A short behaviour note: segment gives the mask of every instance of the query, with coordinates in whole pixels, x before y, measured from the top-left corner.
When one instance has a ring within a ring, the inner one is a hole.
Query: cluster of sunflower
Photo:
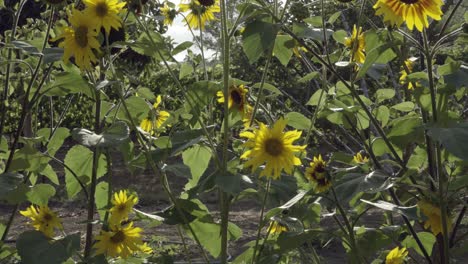
[[[138,202],[138,198],[133,194],[129,194],[126,190],[122,190],[114,194],[111,202],[113,206],[109,211],[110,215],[108,221],[108,231],[103,230],[96,238],[97,242],[93,246],[96,250],[95,255],[103,254],[109,257],[117,257],[126,258],[137,252],[151,253],[152,249],[147,244],[142,241],[141,228],[133,226],[133,222],[129,221],[129,215],[132,210],[134,205]]]
[[[189,12],[184,18],[187,24],[191,28],[204,30],[205,26],[207,22],[216,20],[215,14],[220,12],[219,0],[191,0],[185,1],[179,4],[179,8],[177,11],[172,3],[165,2],[163,7],[161,8],[161,12],[165,18],[164,19],[164,25],[172,25],[173,22],[177,14],[180,14],[185,12]]]
[[[122,22],[119,15],[123,10],[126,3],[118,0],[83,0],[86,8],[81,11],[72,7],[68,11],[68,18],[69,26],[65,27],[60,30],[63,32],[52,41],[61,41],[58,46],[64,48],[63,60],[67,63],[72,56],[76,65],[82,70],[87,70],[91,69],[93,63],[97,63],[97,56],[100,52],[100,43],[97,38],[102,27],[107,37],[112,27],[117,30],[122,27]]]

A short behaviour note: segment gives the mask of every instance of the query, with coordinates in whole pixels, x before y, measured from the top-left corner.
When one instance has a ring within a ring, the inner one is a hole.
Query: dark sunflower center
[[[125,236],[124,232],[123,232],[119,230],[119,231],[114,234],[110,239],[113,243],[117,244],[123,242],[125,240]]]
[[[85,26],[79,26],[75,31],[75,42],[82,48],[83,48],[87,47],[88,43],[88,35],[87,37],[88,32],[88,28]]]
[[[51,214],[46,213],[44,216],[44,220],[47,222],[51,221],[53,217],[52,216]]]
[[[124,211],[126,208],[127,207],[123,204],[121,204],[117,207],[118,211]]]
[[[208,7],[214,5],[215,1],[216,0],[199,0],[200,4],[206,7]]]
[[[278,156],[282,154],[284,148],[283,143],[279,140],[275,138],[270,138],[265,141],[265,151],[272,156]]]
[[[105,17],[108,13],[108,7],[106,3],[105,2],[101,2],[96,5],[96,10],[95,8],[97,16],[101,17]]]
[[[238,90],[234,90],[232,91],[231,91],[230,95],[233,101],[236,105],[240,105],[242,102],[242,97]]]
[[[325,170],[325,166],[324,168],[323,164],[318,164],[315,169],[316,172],[319,173],[323,173]]]
[[[406,4],[414,4],[418,2],[420,0],[399,0],[402,2]]]

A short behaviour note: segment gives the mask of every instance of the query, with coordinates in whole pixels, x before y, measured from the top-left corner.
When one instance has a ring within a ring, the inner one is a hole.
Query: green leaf
[[[415,204],[415,206],[408,207],[398,206],[388,202],[384,201],[371,202],[363,199],[360,200],[363,202],[372,205],[376,207],[387,211],[391,211],[398,214],[406,216],[408,219],[413,220],[417,220],[417,221],[421,220],[421,217],[419,217],[418,208]]]
[[[136,93],[144,98],[148,100],[154,100],[156,97],[152,90],[146,87],[140,87],[142,88],[138,88]]]
[[[45,48],[43,53],[44,55],[43,60],[43,64],[46,64],[62,60],[64,50],[63,48],[53,47],[51,48]]]
[[[15,47],[24,51],[29,54],[36,55],[41,55],[41,52],[34,46],[28,43],[27,42],[14,40],[15,41],[11,41],[11,42]]]
[[[74,253],[80,249],[80,235],[78,234],[69,235],[62,239],[50,241],[39,231],[26,231],[19,236],[16,245],[18,253],[21,258],[22,263],[27,264],[61,264],[71,257]]]
[[[305,24],[301,24],[295,23],[293,26],[293,32],[299,37],[306,38],[322,42],[323,40],[324,42],[324,35],[323,30],[320,26],[320,28],[316,28],[310,27]],[[333,33],[333,30],[329,29],[326,29],[325,32],[325,36],[328,40]]]
[[[413,110],[414,110],[415,104],[413,102],[409,102],[403,102],[395,105],[390,108],[403,112],[409,112]]]
[[[161,54],[163,58],[168,60],[172,60],[171,54],[170,54],[166,44],[163,37],[159,32],[151,31],[149,36],[145,33],[140,34],[140,35],[136,41],[129,43],[125,43],[133,50],[141,55],[144,55],[152,57],[158,60],[162,60],[159,54]]]
[[[319,72],[313,71],[315,72],[311,72],[306,75],[298,80],[299,83],[306,83],[313,79],[317,78],[319,76]]]
[[[388,134],[388,137],[391,142],[401,147],[406,147],[407,144],[411,142],[422,142],[423,138],[422,119],[418,116],[407,116],[390,121],[392,128]]]
[[[447,127],[428,127],[428,133],[430,137],[436,140],[443,145],[445,149],[451,153],[459,158],[464,160],[468,160],[468,123],[460,123],[456,124],[453,124]]]
[[[43,170],[48,163],[50,159],[35,149],[34,149],[32,145],[26,145],[18,151],[16,151],[10,167],[10,171],[16,171],[25,170],[33,172],[38,172]]]
[[[47,148],[47,152],[52,156],[55,156],[56,153],[60,148],[65,140],[70,134],[70,132],[68,128],[62,127],[58,127],[54,132],[53,136],[49,140],[49,138],[51,134],[51,129],[49,128],[44,128],[40,129],[37,133],[38,136],[41,136],[48,140]]]
[[[454,61],[449,61],[449,62],[443,65],[438,66],[437,68],[437,72],[440,76],[452,74],[456,72],[460,69],[461,63],[462,62]]]
[[[378,89],[376,92],[375,97],[376,95],[376,102],[379,103],[385,100],[389,99],[394,98],[395,94],[395,90],[393,89]]]
[[[318,89],[311,97],[309,100],[306,104],[307,105],[315,106],[322,105],[324,104],[322,103],[326,101],[326,93],[324,90],[320,89]]]
[[[193,181],[194,187],[203,173],[204,173],[207,168],[212,155],[210,148],[203,146],[197,144],[190,148],[186,150],[182,153],[183,163],[189,167],[192,175],[192,179],[196,181]]]
[[[253,63],[257,61],[265,52],[272,49],[274,45],[276,36],[277,35],[278,27],[274,24],[259,20],[256,20],[247,24],[243,33],[243,49],[249,60],[249,63]]]
[[[9,173],[4,173],[0,174],[0,200],[2,200],[8,197],[10,192],[15,190],[20,186],[24,179],[24,177],[22,174],[15,172],[7,172]]]
[[[426,232],[418,232],[417,234],[422,244],[429,256],[431,256],[434,243],[436,242],[436,238],[432,233]],[[407,248],[413,248],[419,255],[424,256],[418,244],[415,239],[411,236],[407,236],[402,242],[402,246],[406,247]]]
[[[368,174],[354,173],[349,173],[343,176],[339,181],[336,186],[336,192],[338,200],[342,202],[348,202],[356,195],[361,192],[370,193],[377,193],[388,189],[393,186],[393,182],[391,178],[382,171],[377,170]]]
[[[428,72],[415,72],[407,75],[407,78],[408,82],[409,82],[428,81]]]
[[[332,36],[333,36],[334,40],[339,43],[344,44],[345,44],[345,38],[349,36],[348,35],[346,31],[342,30],[337,30],[339,31],[335,31]]]
[[[100,182],[96,185],[95,200],[96,207],[100,216],[100,220],[104,220],[105,214],[108,208],[107,209],[108,203],[108,197],[109,185],[107,182],[103,181],[101,182]]]
[[[286,114],[285,118],[287,119],[288,123],[288,125],[294,128],[301,130],[306,130],[310,129],[311,125],[311,123],[310,119],[309,119],[300,113],[296,112],[290,112]]]
[[[179,79],[183,79],[185,77],[189,75],[193,72],[193,68],[191,64],[189,63],[182,63],[180,67],[179,78]]]
[[[391,50],[392,43],[389,43],[374,31],[369,31],[365,33],[365,40],[366,58],[364,63],[360,69],[356,77],[359,78],[363,77],[373,64],[376,63],[384,64],[392,60],[397,55]]]
[[[63,96],[75,93],[83,93],[92,98],[92,91],[93,87],[78,73],[70,72],[63,72],[55,74],[55,79],[51,82],[45,85],[43,93],[48,96]]]
[[[34,204],[39,205],[47,205],[50,198],[54,196],[56,192],[54,187],[52,185],[48,184],[38,184],[34,186],[33,186],[26,195],[29,201]]]
[[[65,157],[64,162],[69,168],[75,172],[76,176],[80,178],[82,183],[86,185],[90,183],[92,172],[93,154],[90,150],[85,147],[80,145],[76,145],[70,149],[67,153]],[[72,198],[81,191],[81,187],[78,182],[73,175],[69,170],[65,168],[65,180],[67,193],[69,198]],[[101,154],[98,161],[97,176],[98,178],[102,176],[106,173],[107,169],[107,165],[106,161],[105,156]]]
[[[46,177],[53,183],[57,185],[59,185],[59,180],[57,174],[50,164],[47,164],[42,171],[41,171],[37,173]]]
[[[114,123],[101,134],[96,134],[93,132],[86,129],[80,128],[76,128],[72,130],[72,137],[79,143],[85,146],[90,147],[108,148],[113,147],[117,147],[121,144],[128,139],[130,131],[126,123],[121,121],[117,121]]]
[[[294,42],[292,38],[288,35],[277,35],[274,46],[273,52],[274,56],[278,59],[283,66],[285,66],[288,64],[293,52],[291,48],[294,47]]]
[[[130,114],[130,119],[128,116],[125,110],[121,108],[120,109],[118,113],[118,117],[122,120],[126,120],[130,122],[131,118],[137,124],[139,124],[142,119],[146,118],[150,109],[150,108],[146,102],[142,97],[132,96],[128,97],[130,98],[125,99],[126,105],[127,103],[128,110]],[[110,117],[114,114],[111,112]]]
[[[384,127],[387,125],[390,117],[390,112],[387,106],[383,105],[382,105],[373,111],[376,119],[381,122],[383,128]]]
[[[189,48],[193,45],[193,42],[189,41],[184,41],[175,47],[172,51],[172,55],[174,56],[185,50]]]

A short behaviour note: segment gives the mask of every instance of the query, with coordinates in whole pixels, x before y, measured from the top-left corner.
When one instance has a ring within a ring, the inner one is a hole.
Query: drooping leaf
[[[72,137],[81,144],[88,147],[97,147],[102,148],[117,147],[121,144],[128,139],[130,131],[126,123],[121,121],[118,121],[114,123],[101,134],[96,134],[93,132],[86,129],[80,128],[76,128],[72,130]]]
[[[293,54],[292,49],[294,46],[294,42],[292,38],[288,35],[277,35],[276,38],[273,51],[274,56],[278,59],[283,66],[286,66],[289,62],[290,59],[292,55]]]
[[[371,202],[363,199],[360,200],[363,202],[372,205],[379,208],[387,211],[391,211],[398,214],[406,216],[408,219],[413,220],[421,220],[421,216],[419,216],[417,205],[409,207],[398,206],[394,204],[384,201]]]

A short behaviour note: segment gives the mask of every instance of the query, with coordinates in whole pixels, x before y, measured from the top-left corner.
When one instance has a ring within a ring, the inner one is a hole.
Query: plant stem
[[[269,192],[271,184],[271,179],[268,179],[266,186],[265,193],[263,198],[261,211],[259,221],[259,225],[258,227],[256,239],[253,253],[252,258],[252,264],[253,264],[256,258],[257,247],[258,247],[261,231],[261,230],[263,227],[264,221],[263,219],[266,202]]]
[[[257,111],[261,100],[262,100],[263,95],[263,91],[264,85],[269,67],[272,57],[272,49],[269,53],[267,60],[265,64],[264,70],[262,75],[261,80],[260,86],[257,95],[257,99],[254,106],[253,110],[252,115],[249,126],[252,126],[254,122],[256,114]]]

